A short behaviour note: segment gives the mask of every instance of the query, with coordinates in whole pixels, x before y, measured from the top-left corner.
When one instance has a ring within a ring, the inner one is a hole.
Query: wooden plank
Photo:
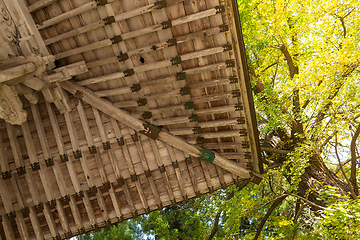
[[[50,104],[51,103],[46,102],[45,103],[49,117],[58,149],[60,156],[65,159],[67,157],[66,152],[63,141],[54,111]],[[66,186],[62,175],[58,161],[59,160],[54,160],[53,163],[54,163],[53,168],[54,174],[58,184],[60,192],[62,197],[66,197],[68,195]]]
[[[76,226],[79,232],[81,232],[85,230],[83,222],[81,218],[79,210],[75,199],[74,195],[70,195],[70,200],[69,204],[72,212],[72,214],[74,218]]]
[[[168,175],[169,174],[165,171],[165,167],[164,165],[157,146],[155,141],[151,139],[150,138],[150,142],[154,155],[155,155],[155,159],[162,175],[162,178],[165,184],[169,198],[172,204],[175,204],[175,199],[170,182]]]
[[[102,195],[102,193],[99,188],[96,194],[97,201],[100,209],[101,214],[102,214],[105,224],[105,226],[110,226],[111,224],[111,220],[108,213],[104,199]]]
[[[30,214],[30,218],[36,237],[37,240],[43,240],[44,238],[44,237],[38,217],[37,217],[35,209],[33,207],[29,207]]]
[[[151,174],[145,154],[143,147],[142,146],[141,139],[139,136],[138,141],[135,142],[135,143],[137,147],[137,151],[139,155],[142,166],[146,176],[147,177],[150,184],[150,187],[152,191],[153,195],[155,199],[155,203],[156,203],[158,208],[161,208],[161,202],[159,194],[153,177]],[[129,129],[131,130],[129,130],[130,134],[136,133],[134,131],[134,130]]]
[[[112,40],[108,39],[106,39],[101,41],[92,43],[87,45],[76,48],[56,54],[55,55],[55,59],[58,60],[63,58],[70,57],[70,56],[82,53],[89,51],[96,50],[94,49],[99,49],[104,47],[109,46],[112,44]]]
[[[98,6],[97,5],[96,1],[93,1],[86,4],[72,10],[66,12],[50,19],[43,22],[42,23],[42,24],[38,26],[38,29],[41,30],[51,26],[59,23],[73,17],[81,14],[82,13],[93,10],[94,9]]]
[[[213,192],[214,190],[213,184],[212,183],[210,175],[208,170],[207,163],[203,161],[200,161],[201,166],[204,174],[205,178],[209,191],[209,192]]]
[[[182,196],[184,201],[187,201],[188,197],[186,192],[185,189],[183,179],[181,175],[181,174],[177,160],[175,156],[174,150],[168,145],[167,144],[167,149],[169,153],[170,157],[171,160],[173,165],[177,180],[178,180],[179,186],[181,193]]]
[[[3,138],[1,132],[0,133],[0,165],[2,173],[2,178],[6,178],[5,176],[11,177],[11,173],[8,161],[6,156],[5,149],[3,142]]]
[[[59,236],[58,230],[55,224],[55,222],[52,215],[49,205],[46,203],[45,205],[44,203],[44,208],[43,210],[45,218],[49,228],[51,234],[53,238],[57,238],[55,237]]]
[[[93,78],[91,78],[77,82],[78,85],[81,86],[107,81],[121,78],[125,77],[125,74],[122,72],[118,72],[116,73],[110,74],[97,77]]]
[[[41,209],[43,204],[42,203],[40,199],[40,196],[37,188],[33,177],[32,172],[27,172],[29,173],[25,174],[25,178],[27,183],[28,188],[30,192],[32,200],[36,207],[38,207]],[[22,185],[23,189],[25,187],[26,189],[26,186]]]
[[[58,199],[56,199],[56,207],[58,214],[59,219],[62,227],[66,235],[70,233],[72,236],[69,224],[67,220],[65,212],[62,204],[60,200]]]
[[[3,179],[3,178],[0,177],[0,194],[2,201],[3,204],[5,209],[6,214],[9,215],[9,214],[14,212],[14,210],[11,199],[8,188],[7,189],[6,183]]]
[[[149,209],[149,207],[143,190],[139,179],[136,174],[133,164],[133,160],[132,159],[129,151],[127,145],[126,140],[124,140],[124,144],[122,147],[123,152],[125,159],[127,163],[128,170],[129,170],[132,181],[133,182],[134,182],[140,198],[142,205],[146,212],[147,210],[145,209]],[[127,194],[125,190],[124,188],[124,193]]]
[[[235,109],[235,105],[224,105],[226,106],[215,107],[200,109],[194,110],[194,112],[193,113],[197,115],[202,115],[219,114],[234,111]]]
[[[191,156],[189,154],[185,153],[184,152],[187,168],[188,166],[188,169],[190,177],[194,191],[196,197],[200,197],[201,196],[200,193],[198,186],[198,183],[196,179],[193,167],[192,160]]]
[[[133,92],[134,90],[131,88],[134,86],[127,86],[127,87],[111,89],[107,90],[96,91],[95,94],[100,97],[106,97],[111,96],[120,95]]]
[[[71,37],[74,37],[81,34],[85,33],[89,31],[94,30],[100,27],[103,27],[105,24],[104,20],[100,20],[100,21],[95,22],[80,28],[75,29],[71,31],[56,35],[55,37],[45,39],[44,42],[47,45],[49,45],[53,43],[59,42],[59,41],[67,39]]]
[[[85,136],[90,152],[94,151],[96,149],[89,124],[87,118],[83,105],[81,100],[78,100],[77,108],[82,126],[85,134]],[[85,173],[89,188],[95,187],[94,186],[94,182],[93,177],[90,171],[85,154],[82,154],[82,156],[80,159],[84,173]],[[67,122],[68,127],[74,128],[73,123],[73,121],[69,121],[69,123]],[[75,146],[78,147],[75,149],[79,149],[79,146]]]
[[[224,92],[222,93],[214,94],[198,97],[191,98],[191,101],[195,103],[201,103],[215,101],[231,98],[233,97],[233,92]]]
[[[20,182],[19,181],[18,175],[15,173],[14,172],[14,176],[10,179],[12,188],[15,193],[18,204],[21,210],[26,210],[28,207],[28,205],[23,193]]]
[[[16,218],[15,218],[18,228],[18,229],[20,233],[21,239],[29,240],[30,239],[27,230],[22,213],[19,211],[17,211],[16,214]]]
[[[96,123],[99,130],[99,132],[102,142],[104,146],[108,144],[109,144],[109,147],[111,147],[107,137],[106,132],[103,125],[99,111],[95,108],[92,107],[92,110],[94,114]],[[109,180],[108,180],[107,176],[102,160],[101,156],[99,152],[99,149],[97,149],[97,151],[94,155],[99,171],[100,175],[104,185],[106,185],[106,188],[109,188],[110,186]],[[112,159],[110,160],[114,161],[114,159]],[[117,166],[116,169],[119,169]]]
[[[117,198],[116,193],[114,190],[114,187],[113,184],[109,190],[110,195],[112,203],[113,203],[114,209],[117,217],[117,221],[119,222],[123,220],[123,215],[121,211],[121,207],[120,206]]]
[[[84,204],[90,223],[93,228],[93,230],[96,230],[97,228],[96,226],[98,225],[96,221],[96,218],[94,213],[93,210],[88,194],[85,190],[83,200]]]
[[[79,146],[78,140],[75,129],[73,125],[73,121],[70,113],[65,111],[64,115],[71,143],[75,159],[75,154],[79,154],[81,156],[78,158],[81,158],[83,154],[82,154],[80,149]],[[72,158],[70,156],[69,161],[66,162],[70,175],[72,181],[76,192],[79,194],[82,190],[81,189],[79,180],[77,176],[77,172],[76,172]],[[85,169],[83,169],[86,175],[91,173],[86,168],[86,163],[83,163],[83,159],[82,161],[80,160],[83,166],[84,165],[85,165]]]
[[[6,122],[5,123],[10,143],[13,156],[15,163],[16,168],[18,172],[18,173],[23,174],[26,172],[23,159],[21,153],[19,144],[16,137],[15,132],[14,126]]]
[[[7,216],[5,215],[3,215],[2,218],[2,223],[6,238],[6,239],[10,239],[11,240],[15,239],[15,237],[13,229],[9,220]]]

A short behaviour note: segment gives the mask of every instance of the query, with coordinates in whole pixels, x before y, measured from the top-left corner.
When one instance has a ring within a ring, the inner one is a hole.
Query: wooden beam
[[[118,222],[123,221],[124,218],[122,212],[121,213],[121,208],[119,204],[119,202],[117,198],[116,193],[114,190],[114,187],[113,184],[109,190],[109,193],[111,198],[111,202],[112,201],[115,213],[116,213],[117,219]]]
[[[177,160],[173,149],[171,146],[167,145],[166,148],[167,146],[168,154],[169,152],[171,162],[172,162],[176,177],[178,181],[180,190],[184,201],[187,201],[188,199],[188,197],[185,188],[182,176],[181,175],[181,174],[178,161]]]
[[[190,155],[186,153],[184,153],[185,157],[185,161],[189,172],[190,177],[194,191],[196,197],[200,197],[201,196],[200,193],[198,186],[197,180],[194,172],[192,159]]]
[[[170,39],[166,41],[160,41],[159,43],[153,44],[135,49],[126,51],[127,55],[130,57],[138,54],[142,54],[155,51],[154,49],[155,47],[156,51],[164,49],[173,46],[170,42],[175,42],[178,44],[193,40],[197,38],[202,38],[205,36],[211,36],[219,33],[222,31],[221,27],[217,27],[213,28],[202,30],[198,32],[192,33],[185,35],[179,36],[175,38]],[[119,61],[118,57],[110,57],[110,58],[98,60],[92,62],[88,62],[87,65],[88,68],[98,67],[99,66],[118,62]],[[47,41],[46,39],[45,42]]]
[[[105,25],[105,21],[104,20],[100,20],[100,21],[95,22],[87,25],[83,27],[75,29],[71,31],[65,33],[59,34],[51,38],[45,39],[44,42],[47,45],[58,42],[62,40],[67,39],[71,37],[75,37],[76,36],[96,29],[104,26]]]
[[[220,114],[222,113],[231,112],[235,110],[236,110],[235,105],[224,105],[226,106],[213,107],[201,109],[195,110],[194,109],[193,114],[200,115]]]
[[[54,220],[48,203],[44,204],[44,211],[43,209],[44,215],[46,220],[51,234],[54,239],[56,239],[57,236],[59,236],[59,233]]]
[[[40,114],[38,106],[34,104],[30,104],[33,117],[38,136],[39,136],[40,143],[42,150],[43,155],[45,162],[50,162],[53,160],[52,159],[49,146],[47,140]],[[48,181],[49,177],[44,165],[40,164],[40,170],[39,172],[40,178],[44,188],[45,194],[47,198],[48,202],[50,202],[54,201],[53,191],[52,190],[50,182]]]
[[[83,200],[84,204],[88,217],[88,218],[93,229],[94,230],[96,230],[97,227],[96,226],[98,225],[96,219],[95,214],[94,214],[90,199],[89,198],[87,191],[84,191],[84,195]]]
[[[20,212],[22,211],[17,211],[16,214],[16,218],[15,218],[18,228],[21,238],[22,239],[28,240],[30,239],[27,230],[22,213]]]
[[[141,138],[142,137],[138,136],[138,141],[135,142],[140,159],[145,175],[147,178],[149,182],[153,195],[155,199],[155,203],[156,203],[158,208],[160,208],[161,204],[160,197],[157,190],[156,185],[150,170],[145,154],[143,147],[142,148]],[[129,129],[130,134],[135,134],[135,131],[131,129]]]
[[[141,131],[145,132],[148,131],[147,124],[140,120],[133,117],[124,111],[115,107],[111,104],[103,100],[98,97],[92,92],[81,87],[71,82],[62,82],[61,86],[69,92],[74,94],[78,91],[82,93],[81,99],[96,108],[108,115],[137,131]],[[184,140],[176,137],[164,131],[160,131],[157,139],[162,141],[184,152],[186,152],[195,157],[201,157],[202,154],[199,148],[188,143]],[[213,163],[243,178],[249,178],[250,174],[248,170],[241,167],[237,165],[237,164],[219,156],[218,154],[214,153],[214,158]]]
[[[113,80],[125,77],[125,73],[121,72],[117,72],[117,73],[110,74],[97,77],[84,80],[77,82],[78,85],[81,86],[92,84],[96,83],[103,82],[111,80]]]
[[[203,171],[204,177],[205,175],[205,180],[207,184],[207,186],[209,190],[209,192],[213,192],[214,190],[214,189],[211,179],[210,175],[208,170],[207,163],[203,161],[200,161],[201,167]]]
[[[221,100],[228,99],[233,97],[233,92],[222,92],[224,93],[213,94],[199,97],[191,98],[191,101],[195,103],[199,103],[215,101]]]
[[[73,55],[74,55],[101,48],[108,46],[109,46],[112,44],[112,40],[110,39],[106,39],[101,41],[96,42],[86,45],[66,51],[56,54],[55,55],[56,60],[72,56]]]
[[[70,195],[70,201],[69,203],[73,217],[74,217],[75,223],[79,233],[83,231],[85,231],[84,225],[76,202],[75,197],[74,195]]]
[[[164,165],[158,148],[155,141],[151,139],[149,139],[153,152],[155,156],[155,159],[162,175],[162,178],[165,184],[171,204],[175,204],[176,202],[172,189],[168,175],[169,174],[165,171],[165,167]]]
[[[3,82],[10,81],[33,72],[36,70],[36,65],[33,63],[27,63],[14,67],[10,68],[0,71],[0,82]]]
[[[9,220],[7,216],[5,215],[3,215],[2,218],[2,223],[6,238],[7,239],[15,239],[15,237],[13,229]]]
[[[127,145],[126,140],[124,140],[119,127],[118,123],[114,118],[110,118],[115,134],[118,143],[121,147],[124,156],[127,163],[128,169],[131,177],[132,176],[136,176],[136,174]],[[130,208],[133,210],[133,214],[137,216],[137,210],[134,205],[134,204],[131,199],[131,198],[126,181],[127,180],[121,179],[119,179],[119,185],[123,187],[123,190],[128,203]],[[136,181],[135,184],[137,189],[139,193],[139,195],[143,195],[141,185],[138,178]]]
[[[108,213],[104,199],[102,195],[102,193],[100,189],[98,189],[97,193],[96,191],[96,196],[97,200],[100,210],[101,214],[103,217],[105,224],[105,226],[110,226],[111,224],[111,220]],[[111,185],[110,186],[111,188]]]
[[[9,178],[11,177],[11,173],[8,161],[6,154],[5,149],[3,142],[3,138],[1,132],[0,133],[0,166],[2,173],[2,178],[4,179]]]
[[[56,116],[53,109],[50,104],[50,103],[46,102],[45,103],[49,117],[53,131],[55,140],[56,140],[57,145],[60,156],[61,159],[66,160],[68,157],[66,153],[66,149],[65,149],[60,131],[59,126],[58,127]],[[68,196],[67,189],[62,175],[59,164],[57,159],[53,161],[53,166],[52,166],[54,173],[56,179],[59,187],[60,192],[62,197],[65,198]]]
[[[134,89],[134,85],[132,86],[128,86],[120,88],[116,88],[107,90],[96,91],[95,94],[100,97],[106,97],[110,96],[121,95],[134,92],[138,90],[140,86],[139,85],[138,89]]]
[[[38,1],[34,3],[29,6],[28,7],[29,12],[34,12],[39,10],[57,1],[58,0],[42,0]]]
[[[92,108],[97,126],[99,130],[99,132],[103,145],[103,146],[108,145],[107,147],[111,148],[110,143],[108,140],[101,118],[100,113],[96,108],[92,107]],[[107,174],[106,174],[104,166],[102,160],[102,158],[99,152],[99,149],[97,149],[97,151],[94,155],[96,162],[98,166],[99,172],[103,182],[107,189],[110,187],[110,183],[107,178]],[[115,163],[115,167],[114,171],[118,170],[119,172],[119,166],[118,168],[117,163]],[[110,159],[113,160],[114,162],[114,159]],[[118,172],[117,176],[119,174]]]
[[[81,100],[78,100],[77,108],[82,126],[83,126],[83,128],[90,153],[93,153],[96,149],[89,124],[87,118],[83,105]],[[92,175],[86,159],[86,155],[82,153],[82,156],[80,160],[88,183],[89,188],[93,188],[95,184],[94,183],[93,177]],[[70,122],[66,124],[72,127],[70,128],[74,128],[73,123],[71,120]],[[76,146],[76,149],[79,149],[79,146]]]
[[[97,7],[97,3],[96,1],[92,1],[79,7],[72,10],[66,12],[50,19],[45,21],[38,26],[38,29],[41,30],[51,26],[57,24],[70,18],[81,14],[82,13],[93,10],[94,9]]]
[[[13,206],[9,192],[8,187],[7,189],[6,183],[1,177],[0,179],[0,194],[2,201],[3,204],[5,209],[6,217],[14,214],[14,210]]]
[[[68,234],[72,235],[71,232],[71,230],[67,219],[66,216],[63,206],[60,200],[61,199],[56,199],[56,207],[58,214],[59,220],[60,218],[60,223],[65,233],[65,236],[69,235]]]
[[[20,148],[15,132],[14,126],[6,122],[7,123],[5,123],[8,135],[11,148],[17,171],[20,175],[23,174],[27,173],[26,172],[23,159],[21,153]]]
[[[123,152],[127,165],[128,169],[130,174],[131,180],[135,185],[137,190],[142,204],[145,211],[146,212],[150,211],[149,210],[149,206],[144,193],[143,189],[141,185],[140,180],[138,177],[133,164],[133,161],[130,154],[129,150],[127,146],[126,140],[124,138],[122,148]]]
[[[92,23],[83,27],[67,32],[45,40],[44,41],[46,45],[53,43],[72,37],[85,33],[89,31],[92,31],[100,27],[104,27],[103,26],[108,23],[104,19],[97,22]],[[154,3],[141,7],[113,16],[114,18],[114,22],[120,22],[120,21],[145,14],[145,13],[157,10],[157,8]],[[31,11],[40,5],[43,7],[49,2],[54,1],[58,1],[56,0],[44,0],[37,2],[29,7],[29,11],[31,8]],[[177,3],[182,1],[175,1],[170,4],[172,5]],[[169,6],[171,5],[166,5]]]

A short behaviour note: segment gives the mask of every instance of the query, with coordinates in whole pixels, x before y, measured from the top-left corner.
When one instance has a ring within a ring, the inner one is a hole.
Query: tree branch
[[[301,213],[306,205],[307,204],[302,204],[298,211],[296,213],[293,223],[295,227],[291,236],[291,240],[294,240],[297,232],[298,226],[297,228],[296,224]]]
[[[298,195],[292,193],[286,190],[281,186],[278,184],[274,182],[273,182],[276,186],[280,188],[286,193],[296,198],[298,198],[302,200],[308,204],[312,206],[321,210],[325,210],[325,208],[305,198]]]
[[[335,88],[331,95],[328,98],[329,102],[318,112],[316,119],[312,127],[313,128],[321,122],[324,118],[326,113],[332,105],[332,101],[337,95],[340,89],[343,85],[345,83],[341,82],[338,82],[335,86]],[[345,78],[349,76],[360,64],[352,64],[349,68],[349,69],[344,72],[341,77],[341,78]]]
[[[215,235],[218,230],[218,228],[220,216],[222,212],[223,211],[219,211],[216,216],[215,219],[214,225],[212,229],[210,236],[209,234],[208,240],[209,240],[213,239]]]
[[[292,152],[293,151],[285,150],[275,149],[273,148],[261,147],[261,151],[276,153],[285,155]]]
[[[320,147],[319,151],[322,152],[323,148],[327,145],[334,135],[331,135],[327,137],[325,141],[324,141]],[[338,133],[337,132],[336,130],[334,134]]]
[[[337,147],[338,143],[337,138],[337,133],[335,136],[335,151],[339,164],[340,169],[348,184],[350,189],[351,194],[353,198],[353,199],[357,199],[357,196],[356,196],[354,187],[352,183],[348,178],[345,173],[342,166],[341,165],[341,161],[339,156]]]
[[[271,214],[276,208],[288,195],[289,194],[283,194],[275,200],[275,201],[269,209],[267,213],[262,220],[254,238],[254,240],[257,240],[260,235],[261,232],[267,220]]]
[[[359,124],[353,137],[352,136],[351,145],[351,172],[350,181],[354,189],[356,196],[360,193],[358,193],[358,188],[356,178],[356,143],[358,136],[359,138],[360,130],[360,124]]]

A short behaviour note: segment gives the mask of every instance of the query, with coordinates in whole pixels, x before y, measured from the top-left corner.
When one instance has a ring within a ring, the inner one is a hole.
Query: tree
[[[359,158],[358,139],[360,131],[360,4],[357,0],[240,0],[238,4],[247,54],[247,62],[253,89],[265,169],[264,179],[260,185],[253,185],[243,182],[238,186],[234,186],[175,207],[152,213],[138,221],[147,234],[156,234],[158,239],[185,239],[192,235],[191,239],[256,239],[260,238],[277,239],[359,239],[360,220],[359,216],[358,163]],[[191,220],[185,229],[182,223]]]

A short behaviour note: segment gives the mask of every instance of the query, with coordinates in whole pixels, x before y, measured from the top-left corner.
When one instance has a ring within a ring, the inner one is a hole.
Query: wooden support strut
[[[91,91],[83,88],[71,82],[62,82],[61,86],[69,92],[75,94],[77,90],[82,93],[81,99],[96,108],[119,121],[135,130],[145,134],[149,136],[156,136],[157,134],[157,139],[162,141],[184,152],[186,152],[195,157],[200,157],[203,155],[198,147],[192,145],[188,143],[184,140],[176,137],[172,135],[165,131],[161,131],[154,129],[147,124],[140,120],[133,117],[124,111],[103,100],[98,97]],[[235,163],[223,158],[217,154],[214,155],[213,163],[237,175],[242,178],[250,178],[250,172],[246,169],[239,166]]]

